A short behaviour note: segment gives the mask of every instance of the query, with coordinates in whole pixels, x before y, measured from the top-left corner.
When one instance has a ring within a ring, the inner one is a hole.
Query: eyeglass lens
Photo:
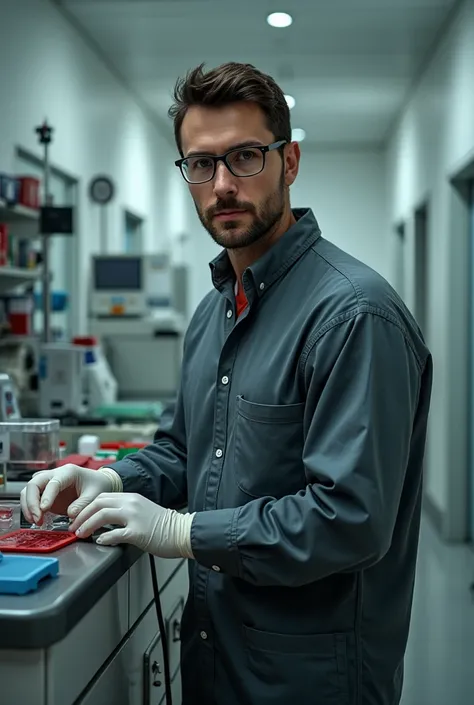
[[[245,148],[245,149],[233,151],[227,154],[226,161],[232,173],[236,176],[252,176],[262,171],[264,162],[264,156],[259,149]],[[212,158],[204,156],[196,156],[184,160],[182,166],[185,177],[190,183],[202,183],[212,179],[214,175],[215,164]]]

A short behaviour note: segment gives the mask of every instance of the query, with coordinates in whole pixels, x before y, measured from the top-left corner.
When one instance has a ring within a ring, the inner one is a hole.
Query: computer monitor
[[[91,316],[110,317],[124,316],[133,317],[145,315],[146,303],[145,277],[143,257],[135,255],[97,255],[92,258]]]
[[[143,274],[142,269],[142,258],[137,256],[129,257],[113,257],[109,256],[94,259],[94,289],[97,291],[116,291],[120,290],[133,291],[140,291],[142,287]]]

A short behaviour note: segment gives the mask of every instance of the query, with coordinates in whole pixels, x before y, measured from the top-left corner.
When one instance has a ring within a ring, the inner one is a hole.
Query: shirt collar
[[[245,270],[243,277],[244,288],[247,294],[251,288],[254,294],[262,296],[269,287],[289,270],[292,266],[321,236],[320,228],[312,210],[308,208],[292,209],[297,222],[258,260]],[[226,249],[224,250],[210,263],[213,284],[216,289],[222,292],[226,289],[226,284],[235,277]]]

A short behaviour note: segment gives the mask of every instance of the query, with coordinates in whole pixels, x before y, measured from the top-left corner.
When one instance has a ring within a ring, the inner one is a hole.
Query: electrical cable
[[[149,554],[151,574],[154,598],[162,646],[164,670],[165,688],[166,697],[165,698],[166,705],[172,705],[171,680],[168,645],[168,640],[165,627],[161,603],[155,562],[153,554]]]

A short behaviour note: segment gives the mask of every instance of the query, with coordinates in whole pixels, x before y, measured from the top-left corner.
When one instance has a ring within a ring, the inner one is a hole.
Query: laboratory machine
[[[98,342],[94,337],[76,337],[69,343],[50,343],[41,345],[39,367],[39,412],[41,416],[53,416],[63,419],[92,418],[99,407],[112,404],[117,400],[117,382]]]
[[[97,255],[92,258],[92,274],[89,327],[91,334],[99,338],[113,374],[117,381],[119,399],[133,401],[159,401],[171,399],[175,396],[179,383],[182,353],[182,346],[186,323],[187,299],[186,268],[172,266],[167,255]]]
[[[184,266],[172,264],[168,254],[132,254],[96,255],[92,256],[90,312],[92,318],[145,318],[157,310],[169,310],[185,319],[187,315],[187,270]]]

